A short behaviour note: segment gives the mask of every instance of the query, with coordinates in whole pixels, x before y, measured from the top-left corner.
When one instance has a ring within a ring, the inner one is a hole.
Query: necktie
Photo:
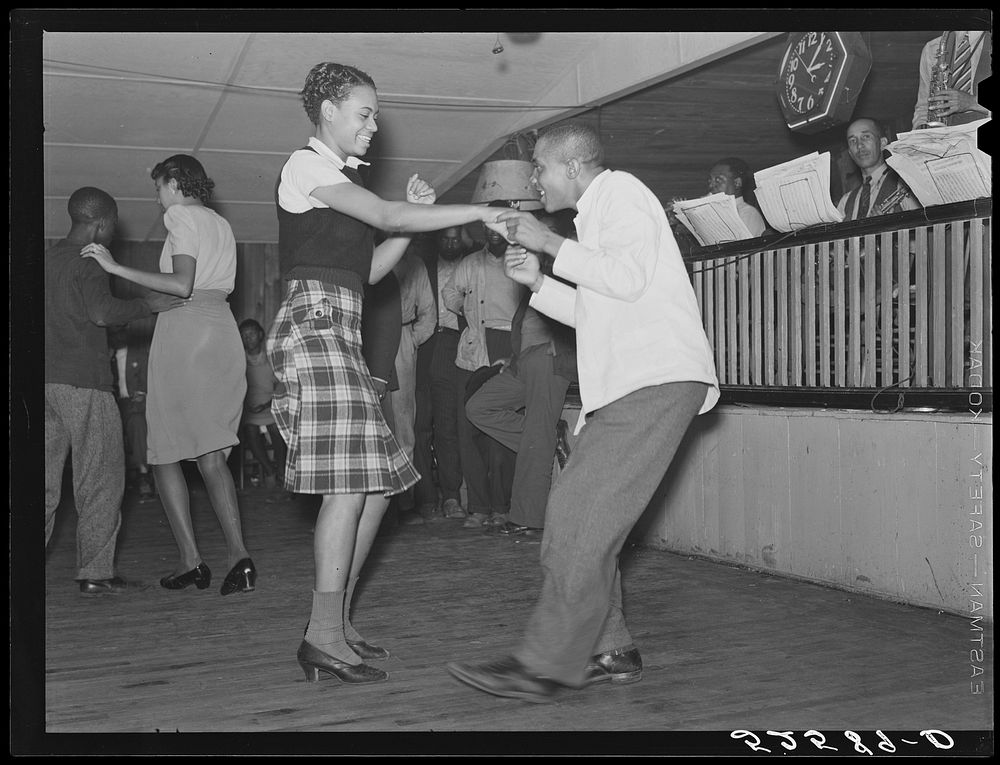
[[[865,177],[859,200],[856,219],[860,219],[867,218],[869,214],[870,201],[871,197],[871,189],[872,177]]]
[[[972,51],[968,34],[961,31],[954,58],[954,64],[952,80],[954,89],[971,92],[972,74],[971,60],[972,58]]]

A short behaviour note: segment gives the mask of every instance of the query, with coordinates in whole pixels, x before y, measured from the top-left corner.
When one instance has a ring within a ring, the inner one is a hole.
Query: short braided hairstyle
[[[330,62],[323,62],[314,66],[307,76],[304,87],[300,93],[305,111],[313,124],[318,125],[320,121],[320,109],[323,101],[328,100],[338,105],[348,98],[354,89],[360,86],[365,86],[376,89],[373,79],[366,73],[354,67]]]

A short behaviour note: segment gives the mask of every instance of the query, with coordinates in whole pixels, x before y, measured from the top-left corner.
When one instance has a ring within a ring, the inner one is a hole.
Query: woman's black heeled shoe
[[[161,578],[160,582],[161,586],[167,589],[176,590],[184,589],[193,583],[199,589],[205,589],[210,586],[211,578],[211,572],[207,565],[202,562],[195,568],[185,573],[178,575],[171,575]]]
[[[376,645],[370,644],[363,640],[353,641],[349,639],[345,639],[348,646],[361,658],[366,660],[371,659],[386,659],[390,657],[390,651]],[[309,623],[308,620],[303,634],[305,638],[308,631]]]
[[[249,592],[254,591],[257,573],[251,558],[243,558],[227,573],[219,593],[223,596],[238,592]]]
[[[389,651],[376,645],[370,644],[363,640],[353,641],[348,639],[346,641],[349,647],[361,658],[366,660],[373,659],[386,659],[390,657]]]
[[[359,684],[383,681],[388,679],[388,673],[365,664],[352,665],[341,661],[327,654],[304,640],[300,644],[297,654],[297,660],[305,675],[307,682],[318,682],[320,678],[320,672],[328,673],[342,682],[350,684]]]

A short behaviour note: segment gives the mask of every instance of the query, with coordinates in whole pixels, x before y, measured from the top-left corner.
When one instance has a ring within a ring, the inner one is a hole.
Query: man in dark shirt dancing
[[[96,261],[81,256],[90,244],[110,245],[117,222],[117,205],[112,197],[100,189],[86,186],[72,193],[67,207],[72,223],[69,233],[45,253],[45,507],[46,545],[51,539],[67,453],[71,454],[74,497],[77,514],[77,578],[82,594],[118,594],[128,586],[124,579],[115,575],[114,557],[119,530],[125,477],[122,425],[114,394],[106,329],[181,305],[184,299],[156,292],[142,298],[123,301],[112,296],[107,275]]]

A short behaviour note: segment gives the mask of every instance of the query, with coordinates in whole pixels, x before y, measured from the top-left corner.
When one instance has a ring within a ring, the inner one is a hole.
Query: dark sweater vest
[[[314,208],[302,213],[292,213],[283,209],[277,201],[280,176],[274,188],[279,228],[279,261],[282,278],[286,280],[314,280],[345,287],[362,293],[369,277],[374,247],[374,229],[364,222],[330,208]],[[350,181],[363,187],[363,181],[357,170],[346,166],[341,170]],[[310,146],[305,149],[315,152]]]
[[[872,216],[878,215],[874,212],[890,195],[895,192],[901,180],[898,175],[892,169],[888,169],[875,200],[871,204]],[[860,193],[861,186],[850,192],[845,207],[848,217],[844,220],[855,220],[857,215],[854,211],[856,201]],[[888,210],[880,214],[890,214],[903,211],[901,205],[897,202]]]

